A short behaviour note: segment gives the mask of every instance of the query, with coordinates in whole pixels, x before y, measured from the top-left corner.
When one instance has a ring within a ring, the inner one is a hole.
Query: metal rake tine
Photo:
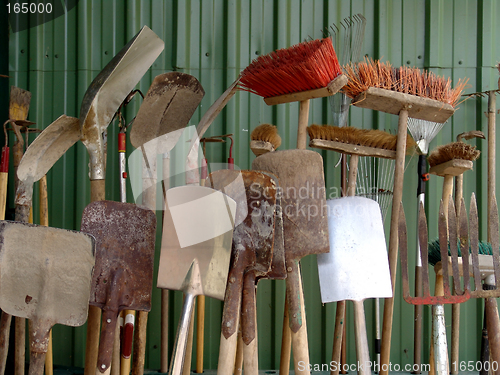
[[[478,214],[476,200],[474,192],[471,197],[469,213],[469,235],[470,241],[471,255],[473,267],[473,275],[474,279],[475,291],[482,291],[481,273],[480,275],[479,265],[478,248],[479,244],[478,223]]]
[[[418,227],[418,233],[420,246],[420,250],[422,265],[422,283],[423,297],[429,297],[430,295],[429,279],[428,258],[428,233],[427,224],[424,207],[422,201],[419,208]]]
[[[407,232],[406,221],[402,202],[400,202],[400,211],[398,221],[398,234],[399,248],[401,260],[402,283],[403,291],[403,296],[405,300],[410,296],[409,284],[408,267],[407,241]]]
[[[448,269],[447,265],[448,249],[448,225],[446,217],[444,210],[444,205],[442,199],[440,203],[439,215],[438,228],[439,233],[440,251],[442,268],[443,278],[443,283],[444,291],[445,295],[449,295],[449,288]]]
[[[454,205],[453,200],[450,200],[448,206],[448,223],[449,245],[449,250],[451,257],[452,273],[455,293],[459,295],[458,291],[460,290],[460,275],[458,267],[458,248],[457,243],[458,243],[456,210]],[[448,270],[448,258],[443,262],[444,269],[443,270],[443,278],[449,276],[444,272]]]
[[[496,287],[498,290],[500,287],[500,272],[499,239],[499,225],[498,210],[497,206],[496,197],[493,195],[491,199],[490,206],[490,211],[488,221],[490,237],[492,248],[494,270]]]
[[[466,290],[470,291],[469,261],[469,234],[467,216],[465,208],[465,202],[462,196],[460,203],[460,212],[458,220],[459,224],[458,229],[458,233],[460,240],[460,246],[462,261],[463,272],[464,288],[464,294]],[[455,293],[458,294],[458,290],[455,290]]]

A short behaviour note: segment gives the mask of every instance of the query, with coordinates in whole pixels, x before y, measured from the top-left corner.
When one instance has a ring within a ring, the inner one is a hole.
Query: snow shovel
[[[278,151],[264,154],[253,160],[252,169],[266,171],[275,174],[280,182],[280,186],[283,192],[282,201],[282,207],[289,207],[283,214],[285,256],[288,275],[286,279],[289,321],[289,326],[292,332],[292,340],[295,374],[305,375],[309,373],[307,368],[301,371],[298,362],[309,363],[309,357],[305,311],[299,262],[305,255],[329,252],[328,231],[328,222],[326,212],[323,208],[326,204],[323,162],[321,155],[312,150],[294,150]]]
[[[230,280],[225,292],[218,369],[218,374],[232,374],[237,346],[237,337],[243,287],[244,275],[250,275],[250,282],[255,289],[255,277],[267,274],[271,267],[274,236],[274,222],[277,187],[274,180],[268,175],[255,171],[222,170],[209,174],[206,184],[224,192],[237,202],[236,222],[240,224],[235,227],[232,246],[231,263],[228,279]],[[249,317],[253,323],[255,315],[250,313]]]
[[[144,181],[143,186],[149,186],[156,185],[156,154],[162,154],[167,155],[177,143],[190,119],[204,96],[205,92],[197,79],[189,74],[178,72],[170,72],[156,76],[151,85],[134,121],[130,135],[131,144],[136,148],[141,148],[142,154],[146,162],[147,170],[143,177]],[[148,321],[143,317],[138,317],[134,343],[134,368],[142,368],[144,363],[146,335],[146,324],[141,327],[140,323]],[[168,337],[165,333],[167,324],[168,311],[162,308],[162,326],[161,355],[161,372],[168,372]],[[156,204],[154,189],[149,192],[144,191],[143,194],[152,195],[150,202],[154,209]],[[162,290],[162,302],[168,298],[168,290]],[[170,163],[170,157],[164,158],[164,163]],[[164,181],[170,176],[163,176]]]
[[[207,187],[195,186],[182,186],[169,189],[167,193],[166,209],[164,215],[163,232],[157,286],[163,289],[182,290],[185,296],[184,302],[170,365],[169,374],[178,375],[182,373],[188,333],[194,300],[196,296],[201,294],[221,300],[224,298],[230,259],[230,252],[236,209],[236,202],[225,194]]]
[[[354,305],[354,318],[357,361],[360,365],[358,374],[371,374],[363,301],[367,298],[392,298],[392,289],[382,217],[378,203],[368,198],[354,196],[328,200],[328,224],[330,244],[330,252],[326,254],[319,254],[317,258],[322,303],[346,300],[352,300]]]
[[[43,375],[50,330],[54,324],[77,326],[84,324],[87,318],[88,301],[94,261],[94,239],[85,233],[16,222],[0,221],[0,306],[3,311],[14,316],[30,319],[30,349],[31,353],[29,375]]]
[[[154,212],[144,207],[133,204],[109,201],[97,201],[88,205],[83,212],[81,231],[93,235],[96,240],[96,261],[89,304],[102,309],[105,323],[102,328],[99,347],[98,364],[96,374],[102,373],[109,374],[115,333],[118,316],[121,310],[128,309],[147,311],[151,310],[151,299],[154,257],[156,226],[156,216]]]
[[[106,139],[105,134],[107,128],[119,106],[153,63],[164,48],[164,42],[145,25],[134,38],[130,40],[93,80],[86,92],[82,101],[80,112],[80,121],[82,140],[89,154],[90,166],[91,201],[105,200]],[[97,363],[97,357],[100,321],[100,310],[90,306],[87,328],[86,355],[85,364],[85,375],[92,374]]]

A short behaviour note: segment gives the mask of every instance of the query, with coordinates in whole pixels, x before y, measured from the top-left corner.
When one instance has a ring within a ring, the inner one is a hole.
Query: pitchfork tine
[[[492,247],[493,260],[495,279],[496,286],[497,290],[500,289],[500,269],[499,262],[500,264],[499,247],[499,224],[498,211],[496,199],[494,194],[491,199],[490,207],[491,207],[489,216],[488,221],[489,227],[490,239]]]
[[[479,244],[478,225],[478,217],[476,201],[475,195],[473,192],[471,199],[469,213],[469,232],[471,253],[473,268],[473,274],[475,287],[475,291],[482,291],[481,273],[480,275],[479,265],[478,248]]]
[[[465,202],[463,198],[460,201],[460,214],[458,219],[459,221],[459,230],[460,246],[462,259],[464,290],[463,288],[464,294],[467,289],[470,293],[470,286],[469,263],[469,255],[468,257],[469,249],[469,233],[467,220],[467,216],[465,208]],[[458,294],[458,289],[456,289],[454,293]],[[460,282],[458,285],[460,286]]]

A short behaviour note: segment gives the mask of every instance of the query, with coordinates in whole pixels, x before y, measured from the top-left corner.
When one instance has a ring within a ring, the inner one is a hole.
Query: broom
[[[265,98],[266,104],[271,105],[299,101],[299,117],[297,135],[297,148],[305,150],[307,141],[306,129],[308,124],[309,109],[310,99],[334,95],[347,82],[347,78],[343,75],[330,37],[325,39],[307,41],[288,48],[278,50],[268,55],[260,56],[249,65],[241,74],[239,88],[256,94]],[[300,329],[291,339],[307,342],[305,315]],[[309,364],[308,354],[301,359],[298,350],[294,358],[296,365],[301,360]],[[300,373],[309,375],[310,371],[306,370]],[[295,365],[296,375],[300,372]],[[300,306],[300,311],[304,311],[304,306]],[[300,348],[294,346],[294,352]],[[287,333],[291,330],[283,328]],[[304,299],[300,298],[301,304]],[[283,335],[285,340],[287,335]]]
[[[383,63],[369,59],[365,59],[361,63],[344,66],[344,70],[349,78],[349,82],[343,90],[348,96],[353,98],[352,104],[358,107],[381,111],[399,116],[398,131],[398,143],[394,179],[393,201],[399,202],[402,198],[405,145],[403,141],[406,135],[408,117],[443,123],[454,113],[454,108],[467,81],[460,80],[455,88],[451,89],[451,81],[427,72],[414,68],[394,68],[388,63]],[[382,334],[381,373],[387,375],[389,366],[393,314],[394,298],[387,298],[384,305],[384,318]],[[398,208],[394,205],[392,209],[389,245],[389,259],[393,292],[395,287],[398,251]]]
[[[261,124],[254,129],[251,134],[251,138],[250,147],[255,156],[261,155],[267,152],[271,152],[276,150],[281,144],[281,137],[279,136],[277,127],[273,125],[269,124]]]

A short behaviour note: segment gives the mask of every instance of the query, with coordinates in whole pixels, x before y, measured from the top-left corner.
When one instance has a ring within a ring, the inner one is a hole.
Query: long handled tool
[[[164,221],[158,280],[158,287],[173,290],[182,290],[185,295],[184,305],[179,323],[169,374],[180,375],[183,367],[187,336],[195,295],[202,294],[222,300],[227,280],[230,256],[230,252],[236,209],[236,202],[224,194],[209,188],[197,186],[183,186],[167,190],[167,208],[164,215]]]
[[[428,180],[427,165],[425,156],[428,152],[428,148],[430,143],[442,128],[446,122],[439,123],[408,117],[408,129],[417,145],[416,150],[419,156],[417,171],[418,175],[417,196],[417,207],[420,207],[420,203],[425,204],[425,184]],[[422,329],[423,305],[415,305],[414,310],[414,364],[416,369],[411,373],[420,375],[422,342]],[[422,270],[422,263],[420,257],[420,252],[416,251],[415,284],[416,291],[415,296],[421,296],[422,292],[421,276]],[[419,247],[418,240],[418,234],[417,236],[417,251]]]
[[[187,124],[201,101],[205,93],[201,85],[197,79],[189,74],[177,72],[170,72],[155,77],[134,121],[130,135],[131,142],[134,147],[141,149],[146,165],[143,176],[143,190],[150,209],[156,209],[155,193],[151,190],[146,193],[146,187],[156,185],[156,157],[157,153],[168,154],[176,144],[181,136],[184,128]],[[135,353],[134,358],[134,373],[145,365],[137,361],[145,356],[146,328],[147,316],[145,312],[139,313],[134,342]],[[168,372],[168,330],[167,311],[162,309],[161,372]],[[162,301],[168,299],[168,291],[162,291]],[[169,164],[169,158],[163,161]]]
[[[251,293],[255,294],[255,275],[265,275],[271,268],[274,235],[275,211],[277,187],[269,175],[253,171],[242,171],[222,170],[210,174],[206,184],[223,192],[232,198],[237,202],[236,223],[233,238],[231,257],[231,263],[228,277],[230,281],[227,286],[225,294],[218,368],[218,374],[231,374],[234,369],[242,294],[244,290],[244,280],[249,277],[252,285]],[[245,370],[252,374],[258,373],[258,368],[251,366]],[[255,311],[248,311],[250,320],[254,325]],[[256,341],[256,337],[249,341]],[[244,311],[242,316],[247,317]]]
[[[88,150],[90,162],[91,202],[105,199],[105,189],[106,143],[105,131],[119,106],[149,68],[164,48],[164,43],[145,25],[138,34],[128,42],[95,78],[85,93],[80,110],[80,122],[82,137],[82,141]],[[89,310],[89,315],[87,327],[86,355],[85,364],[85,375],[91,375],[95,370],[97,363],[97,356],[99,343],[100,309],[92,306]]]
[[[330,253],[318,255],[318,270],[320,279],[321,297],[323,303],[344,300],[352,300],[354,305],[354,317],[357,360],[360,365],[358,373],[363,374],[371,374],[363,302],[365,298],[381,297],[386,298],[392,296],[389,268],[386,253],[385,238],[380,207],[377,203],[370,199],[362,197],[346,197],[328,201]]]
[[[427,223],[423,206],[420,206],[418,231],[421,257],[422,261],[422,296],[411,297],[409,288],[407,242],[407,235],[405,218],[402,204],[400,204],[400,215],[398,219],[403,294],[405,301],[412,304],[433,304],[433,322],[432,337],[434,349],[434,364],[437,374],[448,374],[448,361],[446,339],[446,331],[444,319],[444,304],[466,302],[470,297],[469,272],[463,272],[463,289],[461,289],[458,253],[458,241],[460,237],[460,254],[468,254],[469,236],[471,240],[471,250],[477,251],[477,242],[474,250],[473,233],[478,228],[472,225],[473,211],[470,212],[471,224],[469,234],[465,209],[461,209],[457,226],[457,221],[454,204],[450,201],[448,207],[448,216],[444,212],[444,205],[441,201],[439,213],[439,234],[441,261],[441,267],[436,266],[435,269],[443,278],[442,289],[439,294],[437,287],[435,296],[430,296],[428,261],[428,247]],[[469,256],[461,257],[464,270],[469,270]],[[450,267],[454,283],[454,295],[451,294],[449,282]],[[451,262],[451,267],[447,266]]]
[[[49,332],[54,324],[63,324],[71,326],[80,326],[86,322],[91,279],[94,262],[94,242],[91,236],[79,232],[33,225],[24,223],[1,221],[0,226],[0,285],[0,306],[6,313],[30,319],[30,362],[29,375],[42,375],[49,338]]]
[[[33,187],[33,183],[41,179],[50,169],[57,160],[73,145],[77,142],[80,137],[78,119],[69,117],[63,115],[43,130],[26,151],[17,169],[17,174],[19,181],[16,193],[16,221],[27,222],[32,201]]]
[[[403,185],[405,145],[404,138],[406,137],[408,117],[443,123],[454,113],[454,107],[466,82],[460,81],[455,88],[451,89],[451,82],[439,87],[430,82],[439,82],[440,78],[426,72],[422,73],[417,69],[403,67],[394,69],[388,64],[383,64],[377,61],[367,61],[346,67],[349,83],[343,88],[347,95],[353,98],[352,103],[357,106],[394,114],[399,116],[393,198],[393,202],[401,202]],[[381,349],[381,375],[388,375],[393,315],[394,297],[385,300],[384,307]],[[392,208],[389,244],[389,261],[391,273],[391,278],[394,295],[396,281],[398,236],[398,223],[399,207],[393,204]],[[445,86],[447,90],[438,89]]]
[[[90,304],[102,308],[104,313],[102,330],[99,347],[98,366],[95,370],[96,374],[109,373],[117,320],[119,312],[124,309],[143,310],[151,310],[151,301],[156,225],[156,216],[151,210],[133,204],[108,201],[96,201],[87,206],[84,211],[82,218],[81,231],[91,234],[96,238],[96,263],[91,291]]]
[[[277,176],[284,193],[282,199],[283,206],[293,208],[284,212],[285,257],[288,274],[286,278],[289,322],[291,332],[294,363],[296,373],[307,373],[307,370],[300,371],[299,360],[309,364],[309,356],[304,302],[299,261],[305,255],[329,252],[328,233],[328,224],[326,213],[322,209],[326,201],[324,186],[324,178],[322,157],[318,153],[307,150],[288,150],[266,153],[256,158],[252,164],[252,169],[269,172]],[[308,192],[307,196],[298,192],[304,190]]]

